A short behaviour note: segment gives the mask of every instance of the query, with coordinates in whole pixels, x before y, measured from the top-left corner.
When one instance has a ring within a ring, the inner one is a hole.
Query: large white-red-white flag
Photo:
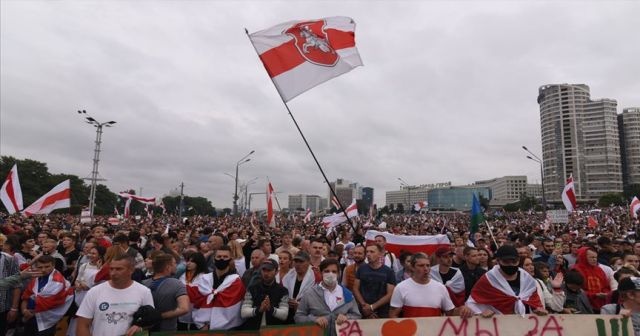
[[[155,205],[156,201],[156,197],[144,197],[132,194],[125,192],[121,192],[120,191],[119,196],[128,199],[132,199],[146,205]]]
[[[577,207],[576,202],[574,183],[572,175],[570,175],[566,182],[564,189],[561,196],[563,204],[565,205],[566,209],[570,212],[574,211]]]
[[[636,197],[634,197],[630,205],[631,216],[634,218],[638,218],[638,213],[640,210],[640,200]]]
[[[18,175],[17,164],[14,164],[7,177],[4,183],[0,189],[0,199],[4,205],[10,215],[23,209],[23,202],[21,189]]]
[[[53,210],[70,207],[70,196],[71,198],[70,180],[65,180],[56,186],[32,204],[23,210],[23,214],[27,216],[39,214],[48,214]]]
[[[343,212],[336,213],[329,216],[324,217],[322,221],[322,225],[324,226],[325,230],[329,230],[333,228],[338,226],[346,221],[348,216],[348,218],[353,218],[358,216],[357,204],[354,198],[352,204],[346,209],[347,216],[346,218]]]
[[[300,94],[322,83],[349,71],[362,64],[355,42],[355,22],[350,17],[329,17],[324,19],[301,21],[289,21],[249,35],[250,39],[267,71],[283,100],[288,101]]]
[[[382,232],[374,230],[368,230],[365,235],[367,245],[374,244],[376,236],[380,235],[386,238],[385,250],[392,252],[397,256],[398,256],[404,251],[412,253],[422,252],[431,255],[440,247],[450,247],[450,240],[446,235],[442,234],[433,235],[411,236],[396,235],[386,232]]]
[[[267,191],[266,195],[267,199],[267,223],[270,227],[274,227],[276,226],[275,221],[274,210],[273,206],[274,190],[272,186],[271,182],[269,182],[267,187]]]

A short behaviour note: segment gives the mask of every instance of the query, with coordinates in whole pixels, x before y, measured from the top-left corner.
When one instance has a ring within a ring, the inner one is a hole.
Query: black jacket
[[[262,319],[262,313],[259,312],[260,305],[266,296],[268,296],[272,306],[271,310],[266,311],[266,325],[279,325],[286,324],[286,319],[288,312],[288,290],[280,284],[274,282],[271,286],[265,286],[262,281],[258,281],[248,289],[242,307],[242,315],[248,314],[256,316],[247,317],[242,327],[245,330],[259,330]],[[280,314],[283,319],[278,319],[273,315]]]

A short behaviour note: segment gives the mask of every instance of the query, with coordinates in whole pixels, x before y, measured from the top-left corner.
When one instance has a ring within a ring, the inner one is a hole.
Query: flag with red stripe
[[[53,210],[70,207],[70,199],[71,195],[70,184],[70,180],[65,180],[56,186],[28,207],[23,210],[23,213],[27,216],[38,214],[48,214]]]
[[[274,210],[273,206],[274,190],[272,186],[271,182],[269,182],[267,188],[267,219],[267,223],[270,227],[274,227],[276,226],[275,221]]]
[[[39,278],[32,279],[26,287],[22,295],[23,300],[33,299],[35,303],[35,308],[34,310],[39,332],[51,328],[59,322],[72,304],[74,293],[73,289],[61,273],[54,269],[48,276],[48,281],[41,289],[39,286]]]
[[[281,96],[285,102],[310,89],[322,83],[349,71],[362,64],[355,42],[355,23],[350,17],[330,17],[316,20],[286,22],[249,35],[251,41],[268,73]]]
[[[422,252],[431,255],[440,247],[450,247],[450,242],[448,237],[443,234],[433,235],[411,236],[395,235],[387,232],[383,232],[372,230],[366,232],[365,237],[368,245],[375,243],[375,237],[380,235],[386,238],[385,251],[393,252],[395,255],[399,255],[404,251],[412,253]]]
[[[576,202],[575,190],[574,183],[572,175],[570,175],[566,182],[566,184],[561,195],[562,201],[568,211],[570,212],[574,211],[577,207]]]
[[[17,164],[14,164],[9,173],[4,183],[0,189],[0,199],[4,205],[10,215],[23,209],[23,200],[22,195],[21,188],[18,175]]]
[[[241,325],[243,321],[240,315],[241,306],[246,291],[241,279],[237,274],[228,275],[217,288],[213,289],[213,276],[210,272],[193,280],[192,285],[196,287],[199,293],[194,292],[193,288],[187,291],[194,305],[192,316],[197,325],[209,324],[209,328],[212,330],[222,329],[227,330]]]
[[[638,213],[640,210],[640,200],[636,197],[634,197],[631,202],[630,207],[631,217],[636,218],[638,218]]]

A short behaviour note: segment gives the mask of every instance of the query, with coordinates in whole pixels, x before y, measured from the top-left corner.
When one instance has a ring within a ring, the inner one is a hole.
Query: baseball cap
[[[435,252],[436,257],[442,257],[448,255],[452,255],[454,254],[449,247],[439,247]]]
[[[627,277],[620,281],[618,287],[618,291],[619,291],[640,290],[640,278],[638,277]]]
[[[495,255],[497,259],[507,260],[508,259],[515,260],[519,259],[518,253],[515,247],[514,247],[510,245],[503,245],[497,250]]]
[[[262,269],[277,270],[278,268],[278,264],[275,260],[271,259],[265,259],[267,260],[263,261],[261,265]]]
[[[310,261],[310,257],[309,254],[303,251],[299,251],[293,258],[293,260]]]

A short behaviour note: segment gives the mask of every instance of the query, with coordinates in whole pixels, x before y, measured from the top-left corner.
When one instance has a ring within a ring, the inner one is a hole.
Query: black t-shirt
[[[302,282],[302,280],[298,280],[296,279],[293,292],[293,298],[296,298],[300,290]]]
[[[507,280],[507,281],[509,285],[516,295],[519,295],[520,289],[520,274],[518,271],[517,276],[514,280]]]
[[[442,279],[442,283],[445,284],[445,283],[453,278],[457,271],[458,270],[452,269],[454,268],[449,268],[448,272],[444,274],[440,272],[439,272]]]
[[[356,278],[360,280],[360,286],[359,290],[365,302],[370,304],[375,302],[387,294],[387,285],[390,284],[395,286],[396,284],[395,274],[390,268],[384,265],[374,270],[369,264],[362,264],[356,272]],[[387,317],[389,305],[388,303],[382,307],[379,307],[377,311],[379,317]]]

